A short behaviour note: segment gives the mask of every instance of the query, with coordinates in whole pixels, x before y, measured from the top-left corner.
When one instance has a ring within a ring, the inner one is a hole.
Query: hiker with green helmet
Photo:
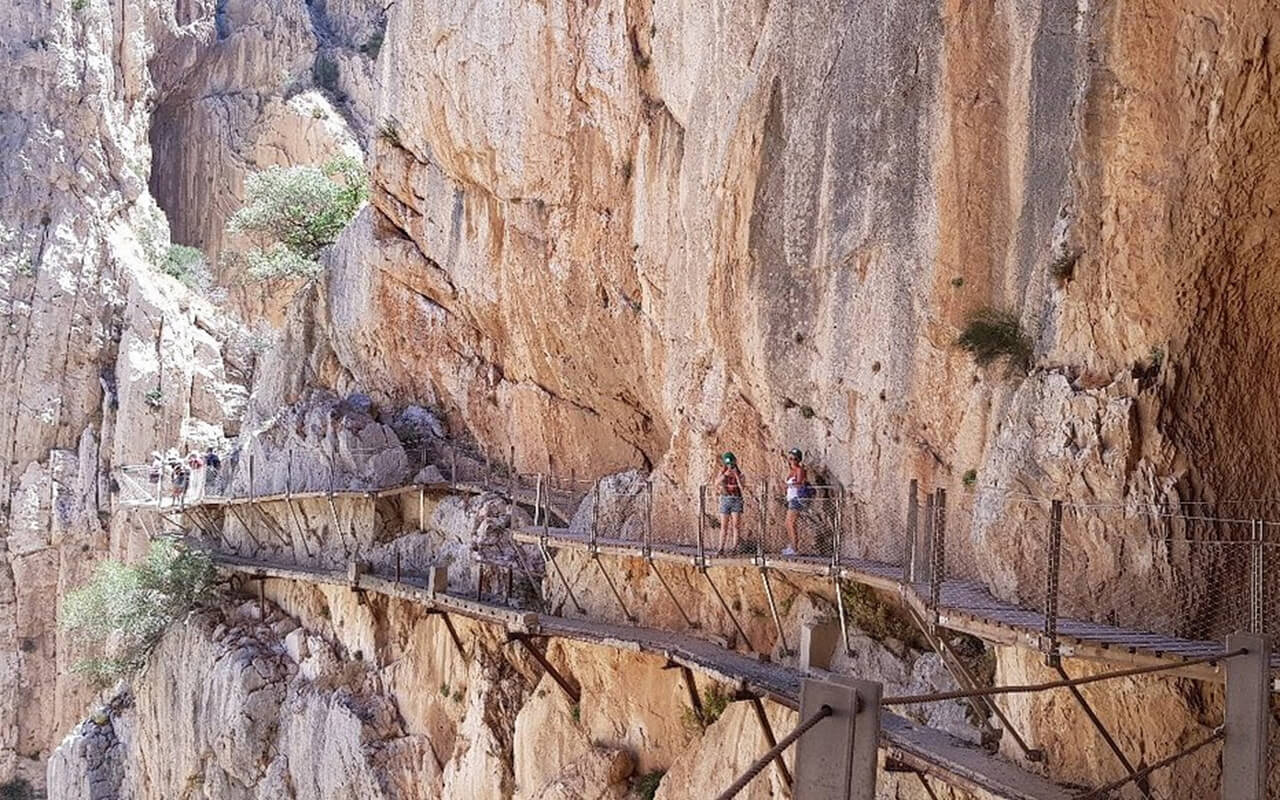
[[[721,518],[720,539],[717,555],[723,555],[728,547],[730,552],[737,551],[739,544],[740,522],[744,507],[742,484],[743,476],[737,464],[735,455],[731,452],[724,452],[720,458],[721,465],[717,481],[720,493],[720,514]]]
[[[786,509],[785,525],[791,543],[781,551],[784,556],[796,555],[799,551],[798,520],[800,513],[807,508],[812,491],[808,484],[807,471],[803,464],[803,451],[794,448],[784,454],[790,469],[786,478]]]

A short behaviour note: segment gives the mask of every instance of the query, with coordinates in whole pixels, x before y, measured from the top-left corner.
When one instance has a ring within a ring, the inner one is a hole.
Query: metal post
[[[425,531],[425,489],[419,486],[418,495],[419,525],[419,530]]]
[[[450,480],[453,488],[456,490],[459,484],[457,468],[457,445],[450,446]]]
[[[1062,502],[1056,499],[1051,502],[1051,513],[1047,544],[1047,565],[1045,603],[1044,608],[1045,664],[1052,667],[1060,664],[1058,641],[1058,615],[1062,522]]]
[[[1250,582],[1249,615],[1248,631],[1260,635],[1263,631],[1262,617],[1263,615],[1263,523],[1260,519],[1251,521]]]
[[[646,559],[652,558],[652,528],[653,506],[653,484],[652,477],[646,482],[646,518],[644,531],[643,548],[643,553]]]
[[[590,537],[590,552],[594,554],[598,554],[598,530],[600,511],[601,494],[600,491],[600,481],[596,481],[593,488],[593,498],[591,518]]]
[[[939,623],[942,585],[945,578],[945,537],[946,515],[946,490],[939,487],[936,491],[936,500],[934,506],[935,519],[933,527],[932,558],[930,593],[931,626],[935,630]]]
[[[841,533],[843,525],[843,512],[845,497],[845,490],[843,486],[838,486],[835,501],[835,523],[832,542],[831,567],[834,573],[839,564],[841,548]]]
[[[918,539],[913,560],[913,572],[912,579],[913,583],[932,583],[933,561],[932,557],[933,547],[933,532],[936,521],[935,506],[935,494],[927,493],[925,497],[925,503],[922,530]]]
[[[880,731],[880,704],[882,684],[833,674],[826,680],[805,679],[801,686],[800,719],[806,719],[826,706],[834,712],[797,741],[794,766],[796,798],[822,798],[826,800],[874,800],[876,796],[877,759]]]
[[[917,534],[919,506],[918,499],[918,483],[917,479],[911,479],[909,483],[904,551],[903,583],[909,585],[914,582],[915,574],[914,562],[916,551],[916,538]]]
[[[833,576],[833,581],[838,615],[844,647],[845,653],[852,656],[852,649],[849,643],[849,638],[847,614],[844,602],[841,581],[838,573]]]
[[[490,454],[486,451],[485,456],[485,478],[484,485],[486,489],[491,489],[492,469],[492,459]]]
[[[766,478],[763,482],[763,500],[761,504],[761,510],[762,530],[761,543],[763,544],[768,527],[768,513],[770,496],[769,493],[769,483]]]
[[[706,565],[705,544],[706,490],[706,485],[700,485],[699,490],[697,536],[697,555],[696,553],[697,566],[701,569],[705,569]]]
[[[540,472],[536,477],[535,481],[534,510],[534,514],[532,523],[535,528],[539,526],[543,487],[543,477]]]
[[[395,554],[395,581],[398,585],[401,581],[401,576],[402,572],[401,567],[401,554],[398,547]]]
[[[777,748],[777,741],[759,696],[752,695],[750,700],[761,730],[770,749]],[[786,765],[783,755],[779,753],[775,758],[774,763],[784,783],[790,788],[794,783],[792,775]]]
[[[1225,720],[1222,759],[1222,800],[1262,800],[1266,797],[1268,729],[1270,702],[1269,692],[1270,650],[1268,641],[1262,635],[1237,633],[1227,637],[1227,651],[1245,648],[1247,653],[1226,660]]]

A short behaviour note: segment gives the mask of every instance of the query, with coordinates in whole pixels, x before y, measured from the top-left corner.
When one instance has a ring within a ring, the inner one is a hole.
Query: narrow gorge
[[[1280,89],[1274,82],[1280,5],[1242,0],[795,0],[478,0],[11,0],[0,9],[0,313],[0,445],[8,455],[0,472],[0,800],[427,798],[715,798],[801,719],[804,678],[873,680],[896,702],[882,710],[876,798],[1217,798],[1230,770],[1224,767],[1225,637],[1244,631],[1274,643],[1280,624],[1280,393],[1266,388],[1280,372],[1280,275],[1272,216],[1280,194]],[[794,746],[736,796],[804,800]],[[1156,671],[1053,690],[919,701],[963,689],[1033,685],[1149,666]],[[741,542],[726,541],[722,466],[741,465]],[[1280,797],[1280,733],[1270,724],[1265,796]],[[785,485],[791,449],[800,449],[808,495]],[[135,596],[174,616],[158,622],[121,599]]]

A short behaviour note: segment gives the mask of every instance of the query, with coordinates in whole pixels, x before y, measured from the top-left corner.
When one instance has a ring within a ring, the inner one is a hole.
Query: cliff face
[[[96,555],[135,553],[149,522],[111,506],[109,470],[181,440],[202,444],[239,431],[242,409],[254,434],[317,387],[436,409],[449,429],[528,469],[592,475],[643,466],[655,471],[659,519],[685,526],[718,451],[735,450],[753,482],[773,470],[779,447],[804,447],[820,473],[889,508],[859,544],[869,556],[901,552],[891,524],[909,478],[959,491],[969,470],[983,487],[1081,500],[1231,501],[1280,491],[1272,438],[1280,408],[1265,379],[1275,373],[1271,218],[1277,182],[1275,7],[1242,1],[1076,2],[669,3],[317,2],[47,0],[0,9],[8,89],[0,100],[0,277],[7,328],[0,349],[0,447],[5,549],[0,574],[0,776],[41,776],[43,759],[89,698],[66,668],[76,656],[55,632],[52,598],[83,579]],[[250,171],[275,163],[308,163],[362,148],[372,175],[373,200],[328,254],[325,280],[299,294],[233,287],[232,304],[242,315],[283,325],[282,346],[258,359],[237,324],[155,270],[171,239],[218,255],[233,248],[222,232]],[[1004,596],[1025,595],[1037,582],[1005,506],[976,504],[955,535],[966,560]],[[987,305],[1012,309],[1036,344],[1029,376],[978,369],[952,342],[968,311]],[[127,736],[98,730],[75,747],[125,781],[110,753],[143,745],[165,718],[143,701],[190,689],[176,666],[139,691]],[[234,689],[235,644],[194,632],[159,663],[194,653]],[[1131,555],[1083,536],[1067,543],[1110,576],[1146,577]],[[467,757],[437,753],[438,779],[491,768],[484,749],[515,746],[478,732]],[[260,774],[236,775],[233,761],[217,761],[220,786],[261,793],[287,778],[256,750]],[[361,786],[394,784],[396,770],[368,754],[353,723],[345,735]],[[294,678],[281,658],[270,662],[271,703],[282,704]],[[412,740],[430,727],[401,721],[377,735]],[[611,775],[613,755],[590,752],[579,769]],[[1088,754],[1070,749],[1065,771],[1089,779]],[[285,730],[262,733],[271,748],[306,747]],[[180,777],[146,773],[152,792],[178,790]],[[1027,707],[1024,718],[1051,727],[1058,711]],[[1004,653],[1008,675],[1031,669]],[[711,759],[737,746],[706,745]]]

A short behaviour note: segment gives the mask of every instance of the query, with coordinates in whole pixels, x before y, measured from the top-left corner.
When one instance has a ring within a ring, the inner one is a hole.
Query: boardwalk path
[[[784,665],[766,663],[699,639],[666,630],[604,623],[522,611],[444,593],[431,593],[420,580],[403,576],[400,581],[369,574],[360,575],[353,587],[347,572],[279,565],[252,559],[214,554],[215,561],[225,572],[253,579],[274,579],[356,588],[399,598],[431,610],[460,615],[504,627],[508,632],[553,636],[592,644],[655,654],[796,710],[804,673]],[[985,792],[1012,800],[1070,800],[1071,791],[941,732],[918,725],[897,714],[882,713],[881,748],[887,756],[964,790]]]
[[[1191,640],[1103,624],[1063,618],[1058,621],[1061,655],[1134,665],[1151,665],[1188,660],[1224,652],[1224,643]],[[938,611],[939,625],[976,636],[988,642],[1045,651],[1044,618],[1040,612],[1019,608],[992,596],[985,587],[972,581],[948,580],[943,583]],[[902,566],[864,559],[844,559],[834,568],[826,558],[802,556],[765,556],[762,560],[748,555],[708,556],[704,559],[706,567],[766,567],[802,574],[836,577],[898,595],[924,618],[932,616],[928,607],[929,585],[904,583]],[[515,534],[516,541],[530,544],[544,541],[549,546],[630,558],[644,558],[644,545],[639,542],[600,537],[593,543],[588,535],[561,529],[528,528]],[[649,550],[653,558],[692,567],[699,565],[696,547],[654,543]],[[1199,663],[1173,673],[1219,681],[1224,678],[1220,666]],[[1280,655],[1272,662],[1280,667]]]

